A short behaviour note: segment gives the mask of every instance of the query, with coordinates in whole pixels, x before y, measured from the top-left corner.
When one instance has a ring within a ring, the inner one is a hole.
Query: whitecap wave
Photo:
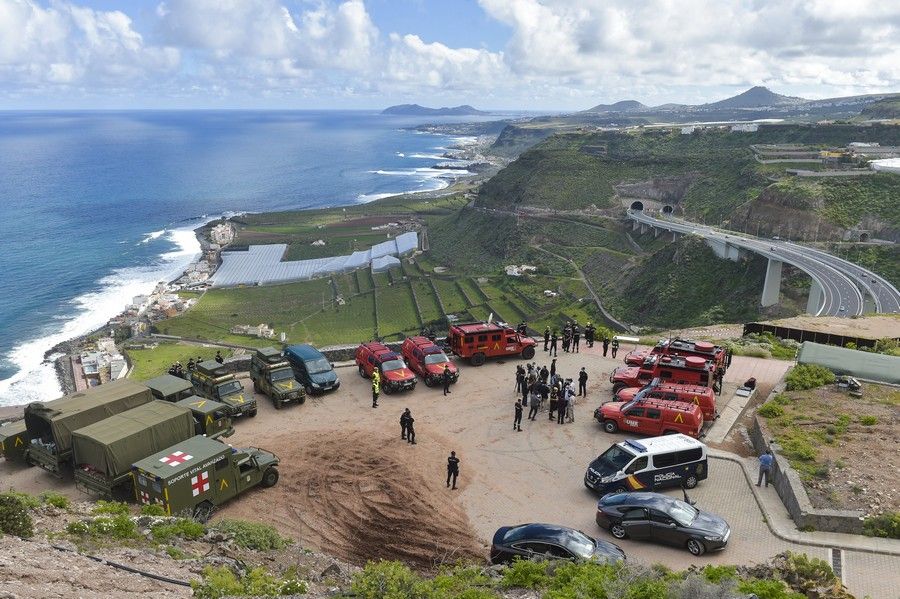
[[[447,158],[441,154],[419,153],[409,154],[410,159],[411,158],[424,159],[439,160]]]
[[[26,341],[13,348],[5,358],[19,370],[12,376],[0,382],[0,405],[21,405],[34,401],[45,401],[58,397],[61,392],[53,364],[54,355],[44,360],[44,353],[56,345],[102,327],[108,320],[122,311],[135,296],[146,294],[153,290],[157,283],[175,278],[200,254],[201,248],[192,228],[166,230],[164,239],[174,245],[172,249],[160,255],[153,264],[117,269],[97,282],[97,289],[79,296],[68,302],[72,312],[53,328],[41,332],[37,338]]]
[[[401,152],[397,151],[399,152],[395,152],[395,155],[399,157],[405,157],[405,154]]]
[[[145,244],[149,243],[154,240],[160,238],[168,230],[164,229],[159,231],[155,231],[148,234],[138,243],[140,244]]]

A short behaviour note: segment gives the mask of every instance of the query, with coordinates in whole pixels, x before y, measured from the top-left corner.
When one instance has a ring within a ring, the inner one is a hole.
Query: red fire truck
[[[640,367],[627,366],[616,368],[610,376],[610,381],[613,385],[613,396],[621,389],[629,387],[643,387],[658,377],[662,383],[671,383],[689,385],[697,385],[716,388],[720,381],[719,377],[720,373],[713,362],[697,356],[673,356],[652,354],[646,358]]]
[[[676,338],[659,341],[653,348],[638,348],[625,355],[625,363],[634,366],[641,366],[644,360],[651,355],[692,356],[700,357],[706,360],[714,362],[717,368],[727,369],[727,349],[704,341],[695,341]]]
[[[513,328],[500,323],[488,322],[456,324],[449,327],[447,342],[451,351],[459,357],[468,359],[473,366],[481,366],[487,357],[500,357],[519,356],[523,359],[530,360],[535,356],[535,340]]]

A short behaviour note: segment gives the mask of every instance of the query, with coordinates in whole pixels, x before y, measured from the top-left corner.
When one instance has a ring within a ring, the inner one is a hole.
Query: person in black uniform
[[[445,396],[450,393],[452,393],[450,390],[450,385],[452,381],[452,376],[448,365],[445,364],[444,369],[442,374],[443,390],[443,395]]]
[[[578,396],[580,397],[582,396],[586,397],[586,385],[588,378],[585,368],[586,367],[582,367],[580,371],[578,380],[579,386]]]
[[[451,451],[447,464],[447,487],[451,487],[451,478],[452,480],[452,489],[457,489],[456,484],[459,471],[459,466],[460,460],[456,456],[455,451]]]
[[[607,355],[609,348],[610,343],[608,338],[604,337],[602,341],[603,353],[603,357],[607,357]]]
[[[517,364],[516,369],[516,382],[515,393],[521,392],[523,387],[525,384],[525,370],[523,366]]]
[[[551,333],[550,327],[548,326],[547,325],[543,334],[544,342],[543,351],[548,351],[548,347],[550,339]]]
[[[619,342],[617,338],[613,338],[613,339],[611,343],[611,352],[612,358],[616,358],[617,353],[619,346]]]
[[[585,339],[588,347],[593,349],[594,341],[595,329],[594,325],[590,322],[588,322],[585,331]]]
[[[220,364],[224,364],[224,359],[222,356],[220,351],[217,351],[215,357],[215,361]]]
[[[410,417],[411,417],[409,408],[406,408],[402,414],[399,421],[401,426],[401,440],[407,440],[408,422]]]
[[[520,432],[522,431],[521,426],[521,422],[523,415],[523,406],[522,401],[517,399],[515,404],[515,408],[514,425],[513,430]]]
[[[549,371],[546,366],[542,366],[541,370],[539,372],[539,378],[540,382],[545,383],[546,383],[550,375]]]
[[[414,419],[411,414],[411,412],[407,408],[406,413],[408,417],[407,420],[407,439],[409,444],[416,444],[415,437],[414,423]]]
[[[575,353],[579,353],[580,343],[580,339],[581,333],[579,328],[577,324],[573,326],[572,335],[572,348]]]
[[[193,358],[189,358],[188,362],[187,363],[187,369],[189,372],[193,372],[195,368],[195,364]]]
[[[551,356],[557,356],[557,348],[558,336],[556,331],[554,330],[551,335],[550,342],[550,347],[549,351]]]

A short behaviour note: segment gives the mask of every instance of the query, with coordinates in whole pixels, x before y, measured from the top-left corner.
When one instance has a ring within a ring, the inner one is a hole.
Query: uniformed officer
[[[515,404],[515,408],[514,425],[513,430],[520,432],[522,431],[521,426],[521,422],[523,415],[523,405],[521,400],[517,399]]]
[[[372,400],[373,402],[372,407],[377,409],[378,405],[378,399],[380,392],[380,376],[377,370],[374,370],[372,376]]]
[[[578,395],[579,397],[583,396],[586,397],[586,385],[588,378],[585,367],[582,367],[579,373],[578,378],[578,384],[579,388]]]
[[[547,325],[543,334],[544,342],[543,351],[548,351],[548,347],[550,339],[551,333],[550,327],[548,326]]]
[[[193,358],[189,358],[189,359],[187,363],[187,368],[189,372],[193,372],[195,368],[195,364]]]
[[[585,340],[589,348],[592,348],[594,343],[595,327],[589,320],[585,329]]]
[[[450,385],[452,381],[452,375],[447,364],[445,364],[444,369],[442,374],[443,390],[443,395],[445,396],[450,393],[452,393],[450,390]]]
[[[452,480],[452,488],[454,491],[457,487],[456,484],[459,471],[460,460],[456,456],[456,452],[452,450],[447,462],[447,487],[451,487],[451,478]]]
[[[409,444],[416,444],[415,437],[414,423],[414,419],[411,414],[411,413],[407,407],[406,413],[407,417],[407,439]]]
[[[549,351],[551,356],[557,356],[557,348],[558,336],[556,331],[554,330],[551,335],[550,342],[550,347]]]
[[[411,416],[409,408],[406,408],[402,414],[399,421],[401,426],[401,440],[407,440],[407,435],[409,424],[409,419]]]
[[[217,350],[215,357],[215,361],[220,364],[224,364],[224,359],[221,354],[221,352]]]
[[[615,336],[612,340],[611,345],[611,352],[612,358],[616,358],[617,353],[619,346],[619,342],[618,340]]]
[[[572,331],[572,349],[575,353],[579,353],[580,345],[580,339],[581,333],[579,328],[577,324],[574,324]]]

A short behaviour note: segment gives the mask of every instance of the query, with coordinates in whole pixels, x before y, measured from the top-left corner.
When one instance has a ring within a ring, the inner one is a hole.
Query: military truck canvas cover
[[[194,435],[194,420],[189,409],[164,401],[156,400],[75,431],[72,436],[76,468],[85,465],[113,477],[129,472],[133,463],[151,453],[159,451]]]
[[[186,391],[192,391],[193,387],[192,383],[185,379],[169,374],[166,374],[144,381],[143,384],[148,387],[157,399],[161,399],[171,397]]]
[[[12,423],[8,423],[0,426],[0,453],[7,459],[12,459],[21,460],[30,440],[24,420],[20,420]]]
[[[25,407],[25,423],[32,438],[55,443],[57,454],[68,451],[71,447],[71,436],[74,431],[99,421],[150,402],[154,399],[149,389],[138,383],[124,379],[105,384],[46,403],[34,402]]]
[[[204,376],[213,378],[217,378],[225,376],[229,374],[228,369],[222,364],[220,364],[214,360],[206,360],[197,365],[195,372]]]
[[[283,362],[286,364],[286,358],[284,358],[281,351],[273,347],[266,347],[257,350],[257,357],[268,364],[271,365],[277,364]]]
[[[199,415],[209,416],[214,420],[227,416],[229,408],[225,404],[198,396],[193,395],[174,403],[174,405],[187,408]],[[218,410],[219,414],[215,414]]]

